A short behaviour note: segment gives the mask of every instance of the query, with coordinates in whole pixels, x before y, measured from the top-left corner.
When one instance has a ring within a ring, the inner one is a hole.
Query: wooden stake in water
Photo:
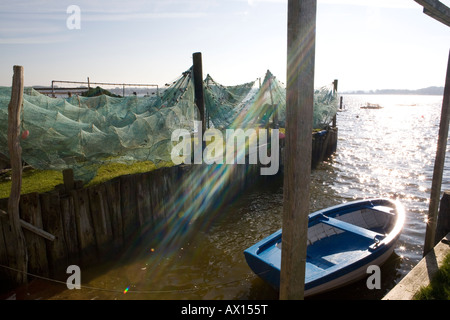
[[[280,277],[280,299],[304,299],[304,292],[309,204],[309,192],[311,168],[312,137],[314,82],[316,14],[317,0],[288,0],[288,33],[286,119],[284,190],[284,201],[281,272]]]
[[[449,126],[450,102],[450,52],[447,69],[443,102],[441,113],[439,132],[436,156],[433,174],[428,217],[427,222],[423,257],[434,247],[435,241],[436,230],[438,209],[439,205],[441,188],[443,172],[445,160],[447,142]]]

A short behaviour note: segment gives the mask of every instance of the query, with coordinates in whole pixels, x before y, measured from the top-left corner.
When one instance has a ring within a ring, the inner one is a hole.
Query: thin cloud
[[[359,0],[318,0],[318,4],[348,5],[353,5],[370,7],[391,8],[418,8],[418,4],[411,0],[363,0],[365,1]],[[287,4],[288,0],[239,0],[247,2],[251,6],[255,5],[259,3],[274,3]],[[444,0],[442,1],[448,1],[450,4],[450,0]]]
[[[36,36],[22,37],[20,36],[8,38],[0,38],[0,44],[16,45],[21,44],[48,44],[66,42],[70,40],[68,36],[52,35],[49,35],[45,36]]]
[[[134,21],[138,20],[159,19],[193,19],[202,17],[207,15],[206,13],[200,12],[168,12],[150,13],[152,12],[144,13],[140,12],[122,13],[116,13],[94,12],[88,12],[86,13],[82,13],[82,21]]]
[[[359,0],[318,0],[318,4],[323,4],[346,5],[351,5],[368,7],[391,8],[418,8],[418,4],[411,0],[365,0],[363,1]]]
[[[68,6],[63,3],[54,1],[15,1],[10,5],[6,6],[4,2],[0,4],[0,44],[45,44],[63,42],[68,41],[66,22],[70,15],[67,11]],[[195,1],[190,2],[189,8],[184,8],[182,6],[180,11],[174,10],[173,6],[167,7],[174,2],[168,1],[155,1],[150,3],[143,1],[118,2],[114,1],[109,2],[107,6],[91,1],[79,1],[81,23],[86,22],[104,22],[148,20],[155,19],[196,19],[204,16],[207,14],[198,10],[194,10],[191,6]]]
[[[64,30],[64,28],[56,25],[40,25],[42,24],[37,25],[30,26],[32,25],[23,25],[15,27],[8,25],[4,25],[4,23],[0,23],[0,36],[14,35],[25,34],[31,35],[42,34],[51,34],[58,33]]]

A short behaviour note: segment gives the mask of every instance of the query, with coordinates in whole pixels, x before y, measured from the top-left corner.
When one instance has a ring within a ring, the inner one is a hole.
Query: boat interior
[[[359,259],[362,254],[368,254],[366,249],[375,248],[380,242],[392,229],[395,224],[395,216],[394,208],[385,206],[376,206],[362,209],[341,214],[337,214],[333,216],[317,215],[310,223],[308,230],[307,267],[309,276],[312,276],[336,265],[341,265],[344,263]],[[265,256],[271,255],[275,258],[275,255],[281,255],[281,250],[274,251],[268,250],[273,252],[263,252]],[[281,249],[281,236],[275,247]],[[277,259],[271,259],[272,261],[276,261]]]

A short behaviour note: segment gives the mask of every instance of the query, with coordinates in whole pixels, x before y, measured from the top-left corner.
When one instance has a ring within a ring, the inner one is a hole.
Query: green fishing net
[[[199,112],[195,103],[191,67],[159,95],[142,97],[134,95],[120,98],[104,94],[92,97],[74,96],[67,98],[50,98],[31,88],[25,88],[21,120],[22,130],[29,130],[29,138],[21,140],[23,161],[37,169],[61,170],[72,168],[76,179],[87,182],[94,178],[99,167],[110,162],[129,163],[137,161],[150,161],[156,163],[163,161],[171,161],[171,151],[172,147],[171,134],[176,129],[185,129],[194,132],[194,120],[199,120]],[[208,126],[222,130],[233,128],[269,127],[277,123],[279,127],[285,127],[286,101],[286,89],[268,70],[261,85],[255,81],[235,86],[222,86],[208,75],[204,81],[205,106]],[[327,128],[337,111],[337,95],[330,86],[316,90],[314,98],[314,128]],[[11,95],[11,87],[0,87],[0,153],[7,158],[9,154],[7,140],[8,106]]]

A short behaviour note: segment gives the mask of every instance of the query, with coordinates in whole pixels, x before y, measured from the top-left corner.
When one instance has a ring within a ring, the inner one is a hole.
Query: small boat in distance
[[[388,199],[378,198],[376,199],[360,200],[335,206],[311,213],[308,218],[308,232],[304,296],[307,297],[341,287],[367,276],[367,268],[371,265],[381,265],[391,256],[402,230],[405,218],[405,211],[400,202]],[[273,287],[278,290],[280,285],[281,249],[282,241],[282,229],[267,237],[244,251],[245,258],[253,272]]]
[[[383,107],[378,104],[367,103],[365,106],[362,106],[359,108],[364,109],[382,109]]]

